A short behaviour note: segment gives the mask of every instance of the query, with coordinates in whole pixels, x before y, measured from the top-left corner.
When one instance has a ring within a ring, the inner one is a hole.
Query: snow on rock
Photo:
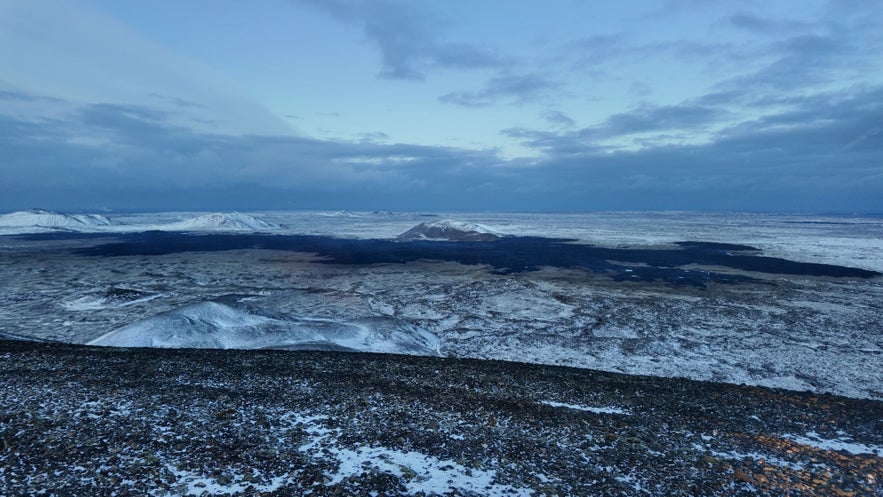
[[[883,446],[863,444],[854,442],[851,436],[842,431],[838,433],[840,437],[836,439],[827,439],[815,432],[811,431],[804,436],[789,434],[784,435],[785,438],[800,444],[809,446],[824,450],[841,451],[856,455],[871,454],[883,458]]]
[[[380,446],[358,446],[354,448],[345,447],[339,440],[343,434],[341,429],[328,429],[323,423],[327,416],[306,415],[299,413],[291,413],[280,419],[309,434],[309,440],[299,448],[300,452],[313,459],[330,461],[337,469],[330,477],[330,484],[335,485],[348,478],[357,477],[369,468],[381,473],[391,474],[402,481],[409,495],[420,493],[431,495],[472,494],[491,496],[527,496],[535,494],[532,489],[497,483],[497,471],[466,467],[453,460],[443,460],[415,450],[408,451]]]
[[[629,412],[618,407],[612,406],[604,406],[600,407],[588,406],[551,401],[541,401],[540,404],[546,405],[552,407],[569,409],[590,412],[597,414],[611,414],[630,415]]]
[[[19,228],[24,229],[35,228],[39,230],[65,230],[88,231],[91,227],[111,225],[111,220],[104,216],[95,214],[69,214],[40,209],[30,209],[32,210],[14,212],[9,214],[0,215],[0,228]]]
[[[482,225],[460,222],[446,219],[443,220],[421,223],[398,236],[397,239],[406,241],[411,240],[436,240],[459,241],[494,241],[501,237],[492,230]]]
[[[215,213],[198,216],[198,217],[174,223],[158,226],[158,229],[166,231],[262,231],[275,230],[280,228],[278,225],[261,220],[249,215],[236,212],[230,213]]]
[[[393,318],[368,318],[348,322],[311,318],[281,319],[264,316],[210,301],[192,304],[139,321],[115,330],[91,341],[88,345],[128,347],[253,349],[335,350],[410,354],[419,355],[439,355],[439,338],[425,330]]]

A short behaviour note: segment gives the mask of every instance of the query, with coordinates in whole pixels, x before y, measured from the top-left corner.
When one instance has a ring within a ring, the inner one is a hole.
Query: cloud
[[[371,139],[355,141],[325,140],[292,136],[220,135],[177,126],[162,112],[133,105],[85,104],[62,119],[26,120],[0,114],[0,153],[4,158],[4,180],[0,186],[0,210],[39,205],[64,209],[100,206],[142,208],[272,208],[507,209],[575,210],[598,209],[687,209],[883,211],[883,139],[883,86],[858,92],[830,94],[796,100],[790,109],[717,131],[707,143],[689,145],[649,144],[643,148],[613,151],[597,144],[598,137],[702,125],[718,118],[714,111],[696,106],[647,107],[613,117],[595,127],[549,131],[509,129],[506,134],[541,153],[537,158],[504,160],[491,150],[385,143]]]
[[[314,196],[322,192],[331,192],[344,197],[358,193],[363,196],[393,194],[443,183],[460,176],[476,176],[465,172],[475,165],[492,165],[497,161],[493,152],[398,144],[386,145],[378,142],[385,135],[371,134],[356,142],[325,140],[291,136],[231,135],[211,134],[176,125],[162,112],[134,105],[88,104],[80,107],[64,119],[33,122],[0,115],[0,152],[9,162],[4,164],[4,183],[0,188],[11,195],[7,199],[20,198],[25,190],[38,197],[55,188],[68,188],[79,193],[88,192],[95,199],[136,191],[145,199],[165,199],[167,191],[190,192],[225,190],[225,196],[243,197],[235,191],[280,191]],[[177,201],[186,203],[187,194]]]
[[[40,95],[41,101],[31,101],[31,111],[48,103],[47,98],[55,98],[55,105],[62,101],[82,103],[125,102],[174,111],[182,123],[227,133],[283,133],[290,130],[288,124],[250,96],[228,77],[205,64],[187,57],[146,37],[106,12],[83,0],[55,0],[51,4],[21,0],[4,0],[0,4],[0,56],[4,68],[0,89],[6,93],[27,92]]]
[[[0,100],[16,101],[23,102],[45,102],[58,103],[62,100],[51,97],[45,96],[38,96],[30,94],[26,92],[6,90],[0,90]]]
[[[571,70],[581,73],[588,73],[598,76],[621,72],[624,65],[643,63],[647,61],[671,60],[681,64],[719,65],[723,63],[732,63],[752,57],[755,53],[743,53],[745,49],[726,42],[693,41],[684,39],[652,40],[625,31],[613,34],[592,35],[571,41],[559,47],[559,61],[566,61]]]
[[[391,138],[387,133],[376,131],[378,132],[368,132],[359,134],[360,141],[367,143],[385,142]]]
[[[771,92],[785,92],[814,87],[842,80],[845,74],[854,71],[864,57],[856,52],[846,41],[832,36],[810,35],[798,35],[770,45],[770,52],[775,56],[774,60],[758,70],[720,83],[718,87],[722,89],[743,88],[760,95]]]
[[[578,74],[586,74],[598,81],[604,81],[622,86],[623,81],[631,85],[656,78],[637,79],[644,64],[656,65],[661,61],[671,62],[674,66],[696,71],[696,84],[712,88],[717,105],[757,105],[757,101],[831,89],[857,83],[875,84],[879,79],[881,64],[877,55],[883,48],[883,32],[878,28],[883,20],[883,11],[866,2],[830,2],[822,6],[809,6],[799,13],[786,18],[768,14],[778,9],[768,9],[757,6],[757,11],[733,11],[732,6],[724,2],[669,2],[654,15],[654,22],[659,23],[659,16],[676,17],[678,22],[697,23],[697,18],[714,19],[706,28],[718,33],[712,40],[706,36],[696,37],[696,31],[646,30],[646,20],[622,26],[620,31],[597,33],[560,45],[556,63]],[[653,85],[653,90],[664,88],[667,75]],[[707,95],[704,103],[711,104],[712,95]],[[695,9],[707,10],[700,17]]]
[[[595,153],[623,148],[622,143],[611,144],[611,141],[642,135],[631,142],[645,148],[652,148],[676,138],[682,142],[679,132],[691,132],[693,136],[700,136],[703,132],[709,133],[711,129],[730,118],[730,114],[724,109],[687,102],[677,105],[662,106],[642,105],[628,112],[613,114],[597,125],[566,132],[529,130],[524,128],[509,128],[502,131],[504,135],[520,141],[523,145],[547,152],[562,153],[566,155],[574,154]],[[554,113],[545,117],[551,122],[564,116],[562,124],[572,128],[572,121],[566,115],[559,116]]]
[[[168,96],[155,93],[149,93],[148,96],[159,100],[163,102],[171,104],[178,107],[194,109],[206,109],[206,106],[201,104],[175,97]]]
[[[788,156],[810,161],[814,155],[820,157],[836,156],[856,144],[883,150],[883,142],[875,144],[864,137],[876,136],[883,110],[883,87],[876,87],[860,91],[838,92],[793,99],[791,109],[758,117],[731,125],[715,133],[712,143],[701,146],[679,147],[692,153],[704,147],[739,154],[760,153],[765,150],[777,150],[783,159]],[[574,143],[582,142],[588,155],[598,152],[593,139],[647,131],[658,131],[682,128],[690,129],[717,122],[720,115],[715,109],[686,104],[679,106],[644,108],[632,113],[614,115],[600,125],[569,132],[532,132],[525,130],[506,130],[509,136],[525,140],[525,145],[541,148],[552,156],[559,155],[558,143],[565,156],[571,154]],[[648,153],[679,148],[675,147],[660,147],[645,151]],[[881,160],[873,160],[872,167],[883,167]]]
[[[766,102],[784,101],[794,97],[851,85],[876,83],[881,66],[877,52],[883,49],[883,34],[879,29],[883,14],[865,2],[831,2],[824,13],[812,21],[794,21],[768,18],[742,13],[731,16],[729,22],[765,41],[757,52],[757,62],[745,65],[749,69],[719,82],[714,87],[719,96],[727,95],[737,104],[762,105]]]
[[[727,20],[732,26],[757,34],[771,35],[780,35],[784,33],[807,30],[813,27],[810,23],[776,19],[762,17],[748,13],[740,12],[729,16]]]
[[[698,130],[718,122],[727,116],[726,112],[718,108],[687,103],[678,105],[660,106],[645,105],[628,112],[615,114],[608,117],[603,124],[593,129],[590,133],[598,137],[611,138],[639,133],[663,131],[668,132],[675,130]]]
[[[638,205],[660,208],[698,208],[754,210],[850,211],[880,212],[883,202],[874,191],[883,188],[883,146],[881,124],[883,119],[883,86],[855,93],[837,93],[802,100],[796,108],[726,128],[706,143],[689,145],[661,145],[611,152],[599,147],[595,140],[597,131],[584,129],[567,132],[534,131],[522,129],[508,129],[505,133],[544,154],[537,167],[549,171],[549,177],[565,178],[573,185],[586,185],[586,190],[608,197],[604,203],[608,207],[630,208],[625,200],[620,203],[609,197],[613,193]],[[562,187],[562,199],[568,189]],[[640,119],[638,129],[644,129]]]
[[[572,127],[576,125],[576,122],[570,117],[564,113],[559,111],[552,110],[548,110],[543,113],[541,117],[547,122],[553,125],[567,127]]]
[[[531,73],[518,75],[502,75],[489,79],[482,89],[473,92],[465,91],[458,91],[445,94],[438,98],[440,102],[453,104],[468,107],[484,107],[492,105],[502,100],[511,103],[518,104],[543,98],[548,95],[560,85],[543,75]]]
[[[311,7],[326,13],[343,22],[359,27],[368,39],[378,47],[381,54],[382,66],[378,75],[383,78],[423,80],[428,71],[436,68],[453,69],[477,69],[498,68],[508,65],[510,61],[488,48],[475,44],[447,40],[445,36],[446,22],[421,7],[420,3],[386,0],[291,0],[297,4]]]

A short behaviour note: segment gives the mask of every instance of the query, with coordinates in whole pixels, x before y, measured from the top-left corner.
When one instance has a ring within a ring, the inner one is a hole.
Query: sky
[[[599,210],[689,210],[854,213],[883,213],[883,2],[876,0],[796,1],[640,0],[627,1],[398,0],[202,0],[145,2],[141,0],[0,0],[0,211],[37,207],[73,211],[122,210],[248,210],[271,209],[588,211]]]

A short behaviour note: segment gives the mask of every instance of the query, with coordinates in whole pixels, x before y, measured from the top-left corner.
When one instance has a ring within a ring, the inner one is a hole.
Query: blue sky
[[[877,1],[743,1],[656,0],[620,2],[553,1],[531,2],[308,0],[145,2],[138,0],[0,0],[0,210],[42,207],[67,210],[122,209],[242,209],[537,210],[664,209],[883,213],[883,39],[883,9]]]

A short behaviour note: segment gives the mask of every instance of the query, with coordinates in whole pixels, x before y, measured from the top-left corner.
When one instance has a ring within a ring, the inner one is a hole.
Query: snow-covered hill
[[[107,226],[112,223],[107,217],[95,214],[69,214],[40,209],[30,209],[32,210],[14,212],[9,214],[0,215],[0,230],[9,231],[27,232],[29,230],[39,231],[58,230],[70,230],[81,231],[100,226]]]
[[[438,355],[439,341],[434,335],[420,328],[392,318],[372,318],[346,322],[324,319],[304,318],[285,320],[263,316],[216,302],[209,301],[192,304],[139,321],[113,331],[90,342],[89,345],[131,347],[247,349],[337,350],[412,354],[419,355]]]
[[[279,225],[237,212],[206,214],[174,222],[120,223],[113,223],[105,216],[93,214],[70,214],[37,209],[0,215],[0,235],[11,234],[38,233],[52,231],[105,232],[132,232],[152,230],[175,231],[257,232],[271,231],[280,229]]]
[[[397,239],[406,241],[411,240],[436,240],[459,241],[494,241],[501,237],[490,229],[482,225],[460,222],[446,219],[443,220],[421,223],[398,236]]]
[[[364,217],[358,213],[350,211],[344,210],[329,212],[319,212],[318,215],[322,217],[341,218],[359,218]]]
[[[266,231],[280,229],[278,225],[261,220],[249,215],[236,212],[230,213],[213,213],[204,215],[174,223],[166,224],[157,226],[157,229],[169,231]]]

